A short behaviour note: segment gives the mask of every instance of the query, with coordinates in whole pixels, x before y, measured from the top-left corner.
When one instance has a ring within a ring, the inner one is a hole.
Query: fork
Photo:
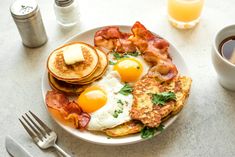
[[[72,157],[63,150],[56,144],[57,137],[56,133],[52,130],[43,122],[33,113],[30,110],[29,112],[31,116],[31,117],[26,113],[25,112],[25,117],[23,114],[22,117],[25,122],[19,118],[20,123],[21,123],[27,132],[32,138],[33,140],[39,148],[44,149],[46,149],[50,147],[54,147],[59,153],[65,157]],[[31,118],[32,117],[34,118],[34,120]]]

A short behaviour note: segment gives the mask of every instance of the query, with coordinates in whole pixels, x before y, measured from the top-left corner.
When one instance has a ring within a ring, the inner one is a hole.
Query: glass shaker
[[[54,9],[55,15],[58,23],[63,26],[68,27],[76,25],[79,21],[79,8],[77,0],[55,0]]]

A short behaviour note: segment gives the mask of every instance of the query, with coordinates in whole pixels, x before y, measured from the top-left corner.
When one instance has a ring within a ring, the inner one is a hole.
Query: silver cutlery
[[[8,153],[14,157],[33,157],[33,156],[29,154],[29,152],[25,149],[15,140],[12,137],[8,136],[5,139],[5,146]]]
[[[29,112],[31,116],[31,117],[26,113],[24,114],[26,115],[22,115],[23,120],[19,119],[21,123],[25,129],[39,148],[44,149],[46,149],[50,147],[54,147],[59,153],[65,157],[72,157],[63,150],[56,144],[57,136],[55,132],[53,131],[43,122],[33,113],[30,110]],[[31,118],[32,116],[34,118]],[[24,119],[24,123],[23,121]]]

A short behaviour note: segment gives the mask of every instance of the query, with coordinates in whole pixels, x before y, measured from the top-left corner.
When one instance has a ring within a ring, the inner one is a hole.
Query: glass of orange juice
[[[170,23],[174,26],[181,29],[188,29],[194,27],[199,21],[202,10],[204,4],[204,0],[168,0],[168,14]]]

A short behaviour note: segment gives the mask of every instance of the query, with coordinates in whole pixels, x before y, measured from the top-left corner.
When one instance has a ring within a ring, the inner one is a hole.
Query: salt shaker
[[[32,47],[32,48],[41,46],[47,42],[47,37],[45,29],[42,20],[39,8],[36,1],[34,0],[17,0],[15,1],[14,1],[10,8],[11,14],[15,22],[19,32],[22,39],[23,44],[28,47]]]
[[[57,21],[59,24],[66,27],[67,26],[73,26],[77,24],[79,20],[79,9],[78,4],[76,0],[55,0],[54,7],[54,9]]]

